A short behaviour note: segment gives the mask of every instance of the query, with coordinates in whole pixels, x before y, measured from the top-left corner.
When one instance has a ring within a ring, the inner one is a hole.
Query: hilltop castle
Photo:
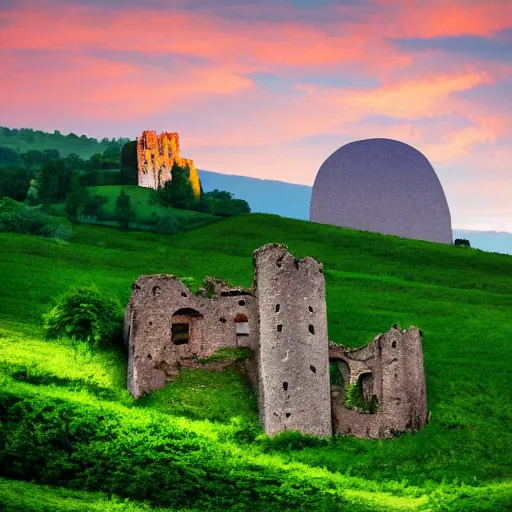
[[[143,131],[141,136],[137,140],[137,152],[138,186],[156,189],[163,186],[164,182],[172,180],[171,172],[174,162],[181,167],[188,166],[190,173],[190,180],[195,197],[200,197],[201,189],[200,182],[198,173],[193,160],[180,157],[179,136],[177,132],[164,132],[159,135],[154,131]]]
[[[162,387],[177,376],[182,368],[199,368],[198,359],[208,357],[221,348],[248,348],[253,356],[244,361],[246,373],[258,394],[261,424],[269,436],[289,429],[325,437],[333,433],[372,438],[390,437],[397,432],[418,430],[427,423],[427,407],[421,333],[416,327],[403,331],[396,326],[359,349],[347,349],[328,341],[324,275],[321,264],[309,257],[297,260],[281,244],[268,244],[254,251],[253,258],[255,272],[252,290],[228,286],[225,282],[210,278],[205,279],[204,287],[195,295],[174,275],[147,275],[139,277],[132,287],[132,295],[125,313],[125,340],[128,347],[128,389],[135,398]]]

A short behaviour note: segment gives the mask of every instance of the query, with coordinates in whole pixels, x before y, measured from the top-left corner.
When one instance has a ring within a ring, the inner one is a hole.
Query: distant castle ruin
[[[159,135],[154,131],[143,131],[141,136],[137,140],[137,152],[138,186],[156,189],[163,186],[165,182],[172,179],[171,171],[174,163],[183,168],[188,166],[190,173],[190,180],[195,197],[199,197],[201,192],[201,188],[199,176],[193,160],[180,157],[179,136],[178,132],[164,132]]]
[[[297,260],[281,244],[267,244],[253,253],[254,275],[252,290],[229,286],[223,281],[207,278],[198,293],[194,294],[174,275],[141,275],[132,286],[132,295],[125,313],[125,341],[128,347],[128,390],[135,398],[162,387],[179,375],[181,368],[201,368],[198,359],[210,357],[221,348],[247,348],[252,355],[244,361],[246,373],[258,395],[261,423],[266,434],[273,435],[286,430],[296,430],[313,435],[348,434],[364,438],[387,438],[399,432],[419,430],[427,423],[427,406],[421,332],[416,327],[403,331],[395,326],[362,348],[348,349],[328,341],[324,275],[321,264],[309,257]]]

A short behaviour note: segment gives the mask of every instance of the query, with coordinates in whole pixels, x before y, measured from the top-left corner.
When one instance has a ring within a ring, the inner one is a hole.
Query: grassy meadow
[[[396,238],[261,214],[251,214],[226,219],[194,230],[169,236],[78,224],[71,244],[30,236],[0,233],[0,420],[0,505],[6,510],[155,510],[159,507],[178,510],[201,510],[440,511],[504,512],[512,509],[512,257],[465,248]],[[406,434],[390,440],[364,440],[341,436],[322,442],[290,435],[268,439],[257,424],[256,397],[235,366],[221,373],[204,370],[187,371],[163,389],[134,402],[126,391],[126,363],[122,349],[92,354],[77,350],[64,341],[45,341],[40,316],[72,285],[93,283],[127,303],[132,282],[141,274],[174,273],[196,288],[207,274],[244,286],[252,284],[252,251],[267,242],[285,242],[296,257],[311,256],[323,263],[326,278],[329,339],[353,347],[363,345],[395,323],[418,326],[423,330],[427,394],[432,421],[418,434]],[[140,199],[140,208],[156,209]]]

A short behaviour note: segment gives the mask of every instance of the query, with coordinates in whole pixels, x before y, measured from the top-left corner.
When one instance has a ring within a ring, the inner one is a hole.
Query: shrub
[[[172,234],[180,230],[181,226],[180,222],[175,218],[170,216],[166,216],[159,219],[155,226],[155,231],[159,233],[166,234]]]
[[[0,231],[11,232],[21,234],[29,234],[52,238],[57,238],[68,241],[73,235],[73,231],[69,227],[62,224],[49,216],[44,214],[40,211],[40,207],[32,207],[8,198],[4,198],[0,200]]]
[[[328,445],[330,441],[326,438],[320,438],[309,434],[303,435],[302,432],[290,430],[278,434],[273,437],[268,437],[264,442],[263,447],[265,451],[279,450],[280,451],[301,450],[305,448],[314,448]]]
[[[470,247],[470,241],[466,239],[455,239],[454,244],[456,246],[463,246]]]
[[[0,475],[13,479],[25,479],[44,484],[68,486],[77,489],[98,490],[123,497],[147,500],[154,506],[198,508],[202,510],[229,510],[234,511],[257,510],[261,512],[282,511],[304,511],[333,512],[339,510],[348,510],[341,490],[333,489],[332,482],[276,467],[259,464],[232,454],[226,449],[196,434],[157,418],[145,421],[104,406],[91,406],[49,397],[42,399],[37,395],[17,396],[5,390],[0,390],[0,438],[2,442],[0,453]],[[353,512],[367,510],[356,506],[349,509]]]
[[[51,339],[62,337],[67,337],[76,342],[85,342],[92,349],[109,347],[121,339],[123,314],[122,308],[117,300],[102,295],[95,286],[73,287],[68,293],[61,297],[49,313],[43,315],[43,319],[46,336]]]

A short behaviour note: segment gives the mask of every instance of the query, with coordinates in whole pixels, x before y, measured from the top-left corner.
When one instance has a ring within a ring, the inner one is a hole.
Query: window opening
[[[234,320],[235,321],[236,329],[236,335],[239,336],[248,336],[250,333],[247,315],[241,314],[237,314]]]
[[[172,342],[176,345],[188,344],[190,338],[189,325],[188,323],[172,323]]]

